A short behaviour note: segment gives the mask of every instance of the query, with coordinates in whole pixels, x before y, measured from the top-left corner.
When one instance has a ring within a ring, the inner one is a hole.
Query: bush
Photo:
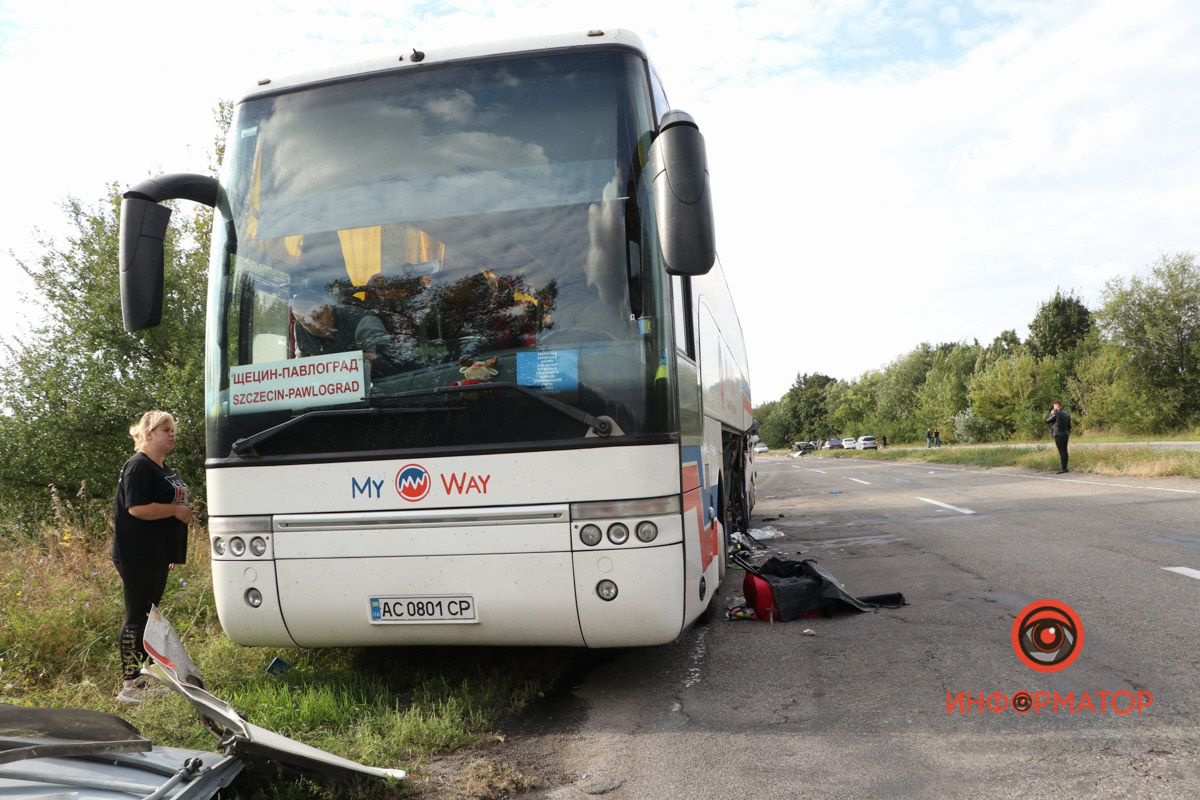
[[[956,414],[953,418],[955,441],[967,444],[994,441],[999,431],[995,422],[978,414],[971,408],[966,408]]]

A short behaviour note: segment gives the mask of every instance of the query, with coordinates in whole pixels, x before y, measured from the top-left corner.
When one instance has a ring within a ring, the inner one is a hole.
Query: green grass
[[[255,724],[365,764],[408,769],[416,780],[385,789],[376,780],[340,786],[334,790],[300,779],[238,778],[237,797],[294,799],[320,797],[363,798],[411,796],[422,783],[422,766],[430,757],[470,746],[484,736],[506,715],[519,713],[531,700],[544,694],[584,655],[577,649],[455,647],[289,649],[240,647],[221,631],[213,600],[205,531],[193,529],[189,563],[174,570],[161,607],[180,635],[211,691],[230,702]],[[120,714],[157,744],[215,751],[218,740],[196,723],[194,710],[183,700],[173,696],[132,707],[115,702],[120,670],[116,639],[123,615],[120,580],[108,559],[108,540],[104,532],[80,533],[65,524],[46,525],[36,537],[0,529],[0,701],[20,705],[87,708]],[[270,676],[265,669],[276,655],[294,665],[281,677]]]

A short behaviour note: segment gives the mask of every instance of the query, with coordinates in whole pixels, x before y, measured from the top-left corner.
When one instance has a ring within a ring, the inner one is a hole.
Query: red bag
[[[743,592],[746,604],[754,610],[757,619],[762,621],[777,620],[782,620],[770,586],[767,581],[747,571],[743,581]]]

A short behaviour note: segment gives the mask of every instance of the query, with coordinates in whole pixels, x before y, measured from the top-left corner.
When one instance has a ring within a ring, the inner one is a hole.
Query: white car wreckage
[[[219,737],[218,753],[153,745],[130,724],[114,714],[80,709],[31,708],[0,703],[0,800],[19,798],[69,797],[73,800],[105,800],[135,797],[145,800],[207,800],[235,779],[250,760],[269,760],[312,775],[346,776],[357,774],[400,780],[406,778],[406,771],[366,766],[296,741],[252,724],[227,703],[205,690],[200,674],[171,625],[155,607],[151,613],[143,641],[151,661],[142,671],[192,703],[203,726]]]

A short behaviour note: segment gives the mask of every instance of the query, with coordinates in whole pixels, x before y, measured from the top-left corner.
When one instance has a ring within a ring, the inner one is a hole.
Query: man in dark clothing
[[[312,356],[363,350],[365,359],[370,363],[372,376],[386,375],[394,371],[391,340],[381,320],[364,309],[335,303],[331,299],[312,291],[305,291],[296,295],[291,304],[295,320],[294,333],[297,352],[299,356]]]
[[[1061,402],[1055,401],[1052,409],[1046,420],[1047,424],[1051,425],[1051,429],[1061,461],[1061,468],[1057,474],[1062,474],[1068,472],[1068,441],[1071,429],[1071,419],[1069,413],[1064,410]]]

